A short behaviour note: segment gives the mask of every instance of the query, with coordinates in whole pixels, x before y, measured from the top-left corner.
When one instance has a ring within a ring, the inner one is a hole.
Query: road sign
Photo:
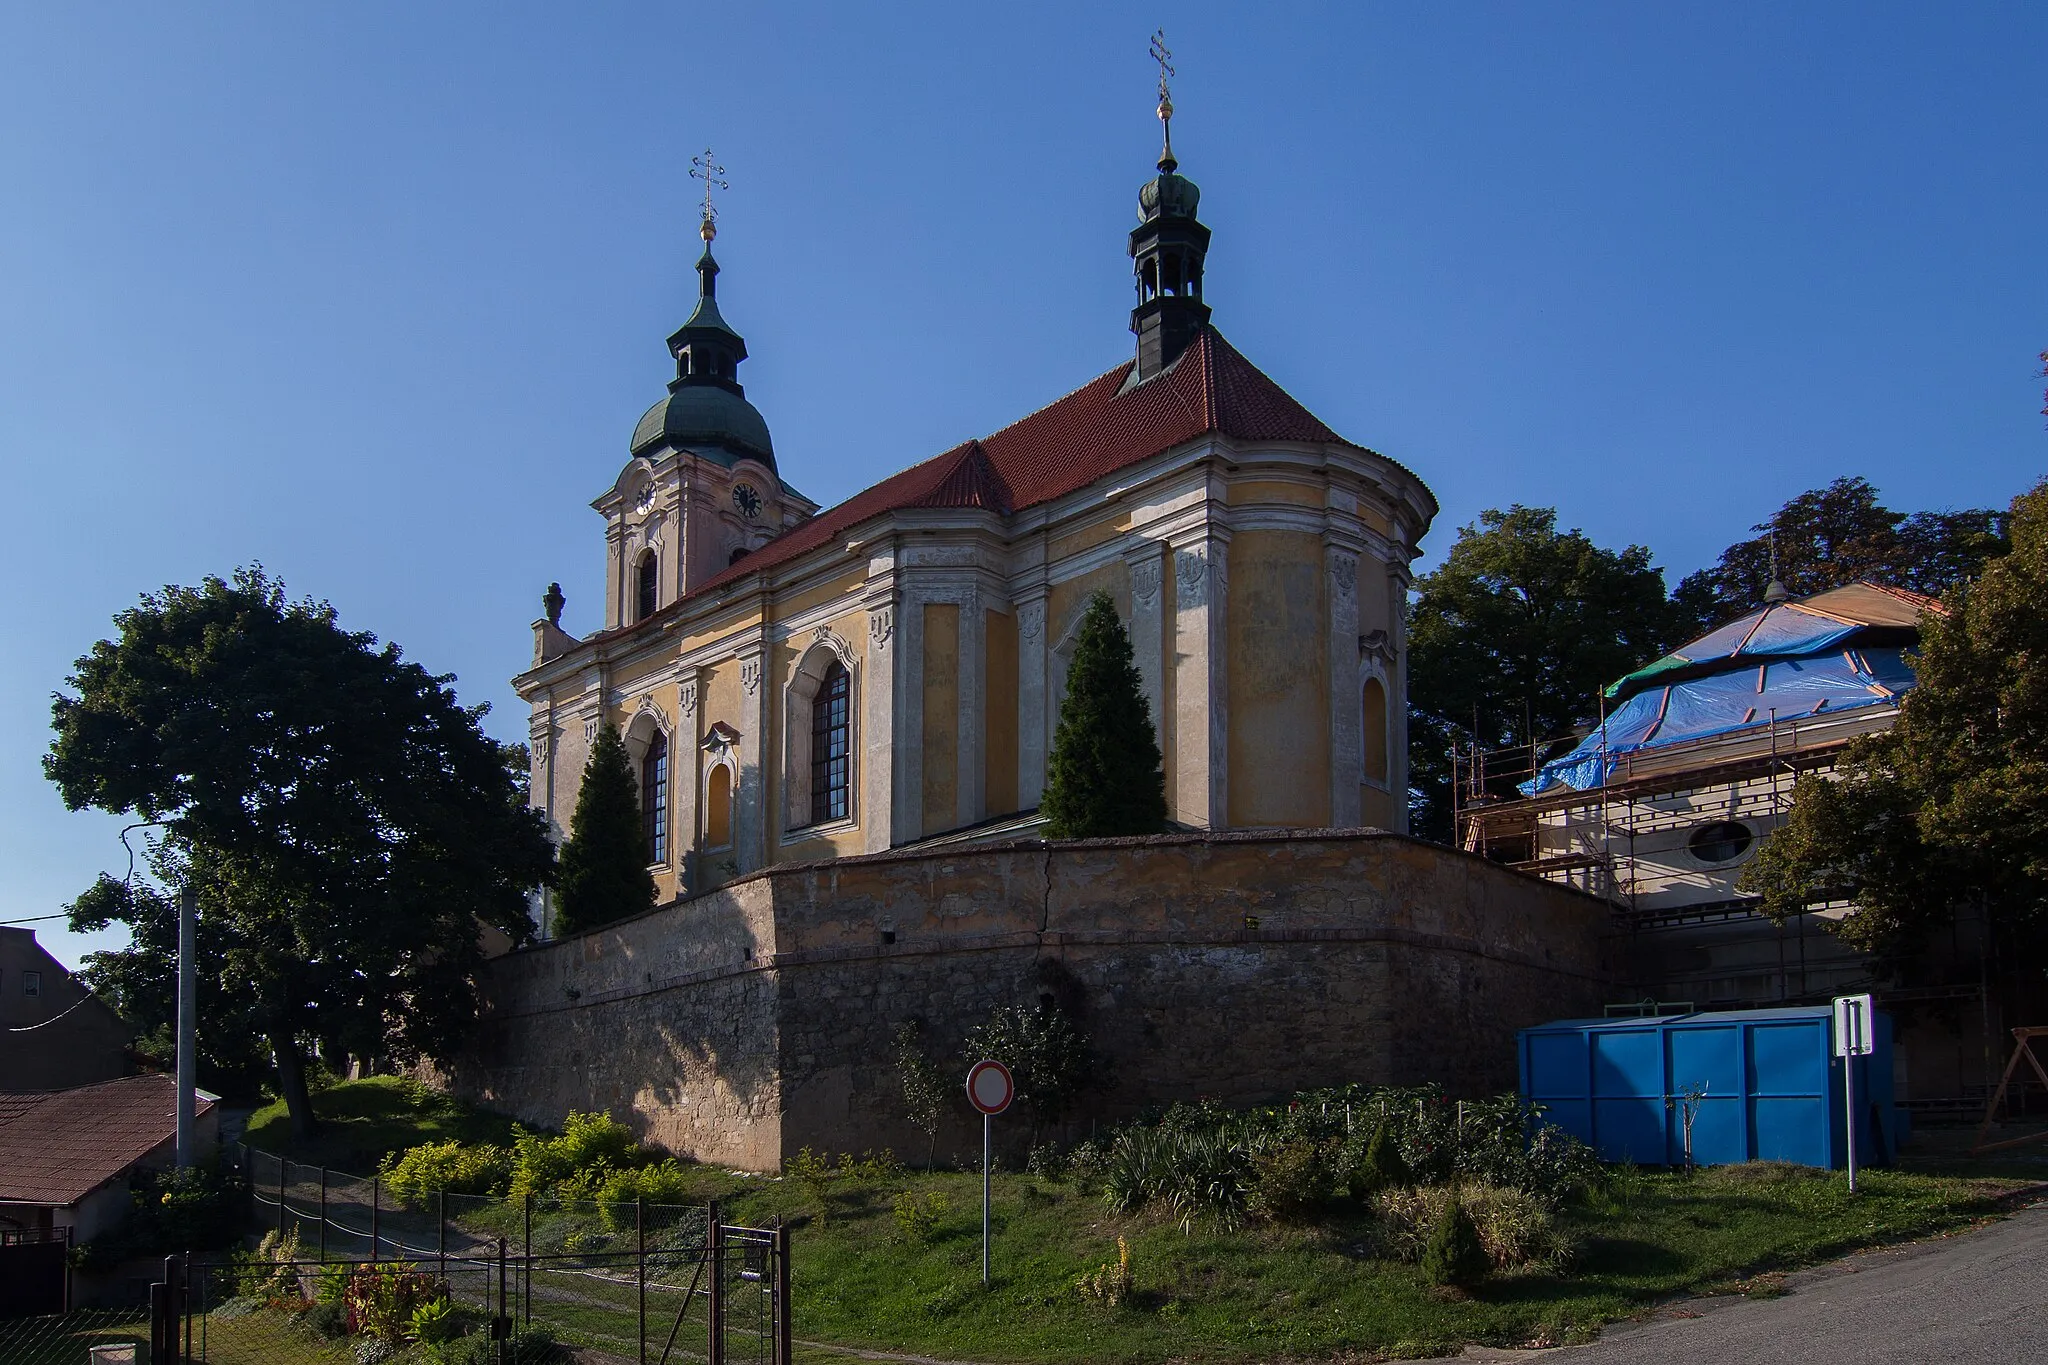
[[[1015,1086],[1012,1074],[1006,1065],[999,1061],[990,1059],[977,1062],[970,1069],[967,1080],[967,1095],[974,1107],[985,1115],[995,1115],[1004,1112],[1014,1100]]]
[[[1843,1073],[1845,1106],[1847,1182],[1849,1191],[1855,1193],[1857,1186],[1856,1154],[1859,1110],[1855,1095],[1855,1069],[1852,1058],[1874,1054],[1875,1050],[1873,998],[1868,994],[1834,998],[1835,1055],[1844,1059]]]
[[[1015,1097],[1015,1083],[1009,1068],[1000,1061],[985,1059],[970,1067],[966,1084],[968,1099],[984,1118],[984,1140],[982,1194],[982,1282],[985,1287],[990,1279],[991,1202],[990,1187],[992,1164],[992,1117],[1006,1110]]]
[[[1841,1057],[1869,1055],[1875,1052],[1873,997],[1867,994],[1834,998],[1834,1054]]]

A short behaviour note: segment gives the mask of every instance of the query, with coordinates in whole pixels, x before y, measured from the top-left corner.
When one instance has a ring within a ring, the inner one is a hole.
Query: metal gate
[[[592,1347],[609,1356],[657,1365],[702,1357],[712,1365],[790,1365],[790,1237],[788,1228],[755,1228],[721,1223],[713,1216],[693,1246],[656,1249],[642,1237],[633,1251],[516,1255],[504,1239],[463,1253],[392,1259],[221,1263],[168,1258],[150,1303],[151,1365],[240,1365],[247,1362],[322,1365],[353,1355],[360,1339],[377,1336],[396,1349],[408,1340],[408,1305],[446,1301],[443,1348],[476,1365],[566,1365],[569,1347]]]

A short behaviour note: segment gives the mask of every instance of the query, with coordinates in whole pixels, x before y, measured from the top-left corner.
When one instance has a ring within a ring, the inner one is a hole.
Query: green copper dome
[[[639,421],[632,436],[631,453],[637,456],[661,445],[699,449],[715,455],[721,450],[732,455],[749,455],[775,467],[770,432],[764,419],[749,401],[725,387],[707,384],[678,384],[669,395],[649,408]]]

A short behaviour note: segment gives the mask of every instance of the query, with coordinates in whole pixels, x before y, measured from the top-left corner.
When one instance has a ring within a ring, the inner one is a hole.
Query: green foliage
[[[303,1163],[350,1171],[376,1171],[388,1157],[412,1147],[446,1142],[510,1147],[521,1128],[507,1117],[467,1105],[454,1097],[409,1083],[405,1078],[387,1075],[344,1081],[313,1095],[313,1102],[322,1130],[311,1139],[293,1140],[286,1105],[275,1101],[252,1112],[244,1131],[244,1140],[252,1146]]]
[[[1447,1188],[1389,1189],[1376,1196],[1373,1206],[1379,1217],[1384,1248],[1401,1260],[1422,1261],[1438,1236],[1455,1236],[1455,1229],[1446,1228],[1453,1207],[1464,1213],[1489,1267],[1504,1271],[1539,1265],[1558,1272],[1568,1268],[1578,1249],[1575,1240],[1562,1228],[1549,1202],[1518,1190],[1476,1183]]]
[[[971,1060],[993,1059],[1004,1063],[1012,1073],[1019,1103],[1029,1105],[1035,1120],[1056,1125],[1066,1116],[1079,1094],[1099,1080],[1100,1063],[1088,1040],[1058,1004],[1042,1004],[1036,1007],[998,1007],[968,1034],[964,1047]]]
[[[1688,634],[1685,616],[1667,600],[1663,578],[1647,548],[1633,545],[1617,552],[1596,545],[1579,530],[1558,531],[1555,509],[1516,506],[1483,512],[1477,523],[1463,527],[1440,565],[1416,581],[1409,624],[1411,827],[1433,838],[1451,836],[1449,747],[1453,741],[1491,748],[1561,737],[1597,714],[1599,690],[1611,679],[1655,658]]]
[[[410,1208],[425,1208],[435,1193],[478,1195],[501,1193],[508,1185],[513,1171],[513,1152],[492,1144],[466,1146],[451,1140],[409,1147],[402,1152],[387,1154],[378,1168],[386,1189]]]
[[[1454,1197],[1431,1231],[1425,1244],[1420,1263],[1425,1280],[1434,1285],[1467,1286],[1477,1282],[1488,1270],[1489,1262],[1472,1219],[1461,1198]]]
[[[805,1189],[820,1224],[829,1218],[828,1194],[835,1171],[828,1153],[817,1152],[805,1145],[796,1155],[785,1162],[783,1175],[798,1182]]]
[[[237,1256],[237,1290],[242,1296],[273,1302],[293,1302],[303,1298],[295,1263],[303,1259],[297,1228],[281,1232],[274,1229],[265,1233],[254,1252]]]
[[[431,1303],[448,1299],[448,1283],[426,1272],[406,1269],[399,1263],[358,1263],[351,1273],[343,1296],[349,1334],[366,1336],[397,1344],[407,1340],[418,1312]]]
[[[1070,664],[1040,806],[1050,838],[1082,838],[1141,835],[1162,832],[1167,818],[1162,761],[1151,713],[1134,660],[1130,639],[1107,592],[1096,592],[1085,609]]]
[[[898,1024],[893,1036],[894,1060],[903,1088],[906,1115],[914,1126],[928,1136],[927,1170],[933,1165],[937,1133],[955,1094],[944,1072],[928,1055],[923,1046],[921,1025],[914,1020]]]
[[[1858,910],[1834,927],[1853,946],[1879,955],[1911,978],[1924,961],[1922,946],[1961,916],[1985,915],[2006,961],[2038,972],[2048,957],[2048,711],[2048,509],[2048,481],[2011,504],[2011,553],[1988,563],[1978,581],[1945,597],[1946,612],[1923,615],[1920,646],[1913,660],[1917,681],[1890,730],[1851,742],[1832,780],[1801,778],[1785,822],[1764,845],[1745,875],[1745,886],[1762,894],[1765,911],[1784,918],[1817,901],[1853,895]]]
[[[893,1202],[892,1211],[898,1240],[906,1245],[921,1246],[928,1244],[941,1220],[951,1207],[945,1193],[936,1191],[921,1194],[915,1191],[906,1190],[898,1193]]]
[[[515,1139],[509,1192],[514,1199],[553,1192],[574,1182],[578,1195],[595,1194],[611,1174],[654,1163],[656,1156],[639,1146],[626,1126],[604,1113],[571,1111],[564,1121],[564,1133],[557,1137],[522,1130]]]
[[[658,1206],[678,1206],[691,1202],[693,1183],[691,1174],[670,1156],[653,1165],[610,1171],[597,1191],[596,1198],[607,1226],[618,1232],[634,1227],[637,1205]]]
[[[432,675],[368,634],[342,630],[328,604],[286,601],[284,587],[254,567],[189,588],[167,587],[115,618],[119,634],[81,657],[53,705],[54,739],[43,766],[68,805],[165,821],[154,869],[163,885],[138,895],[100,883],[71,907],[74,928],[92,930],[116,919],[147,928],[152,940],[95,960],[97,972],[153,1011],[135,1021],[146,1031],[169,1020],[159,965],[137,960],[162,951],[167,887],[186,882],[199,888],[200,941],[209,947],[200,1005],[219,1062],[244,1055],[259,1037],[267,1042],[298,1131],[309,1134],[314,1121],[303,1082],[307,1040],[352,1056],[446,1051],[475,1016],[480,922],[520,939],[529,932],[526,893],[551,875],[553,857],[540,816],[521,807],[500,746],[482,732],[480,710],[460,707],[445,676]]]
[[[1267,1215],[1282,1222],[1308,1221],[1320,1213],[1334,1194],[1338,1143],[1296,1139],[1271,1146],[1253,1155],[1255,1205]]]
[[[1115,1259],[1078,1278],[1075,1286],[1084,1298],[1105,1309],[1116,1310],[1130,1301],[1135,1285],[1135,1277],[1130,1246],[1126,1238],[1120,1235],[1117,1239],[1117,1255]]]
[[[1726,548],[1715,565],[1687,576],[1672,593],[1699,630],[1708,630],[1760,605],[1771,575],[1774,550],[1778,578],[1793,596],[1802,597],[1865,578],[1934,596],[1976,577],[1988,562],[2008,551],[2006,514],[1987,509],[1900,514],[1881,505],[1876,488],[1860,477],[1844,477],[1787,501],[1770,519],[1753,527],[1754,537]]]
[[[442,1296],[421,1304],[414,1309],[409,1322],[409,1335],[419,1342],[430,1345],[439,1345],[452,1341],[460,1333],[461,1319],[452,1298]]]
[[[246,1189],[232,1172],[212,1165],[161,1171],[139,1168],[131,1178],[130,1209],[120,1224],[73,1249],[73,1267],[89,1273],[101,1273],[126,1260],[193,1251],[212,1251],[234,1244],[241,1234]]]
[[[648,867],[649,854],[641,809],[639,785],[624,743],[615,727],[607,723],[599,728],[587,759],[572,818],[569,836],[560,849],[557,897],[558,931],[564,935],[578,932],[651,909],[658,891]]]
[[[1389,1124],[1383,1121],[1372,1125],[1369,1136],[1362,1145],[1347,1145],[1344,1167],[1346,1188],[1354,1199],[1365,1200],[1385,1189],[1404,1187],[1411,1183],[1411,1175],[1395,1141]]]

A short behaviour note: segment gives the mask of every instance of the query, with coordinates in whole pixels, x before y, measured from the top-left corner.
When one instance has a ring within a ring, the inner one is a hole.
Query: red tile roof
[[[1342,439],[1246,359],[1213,328],[1206,328],[1176,363],[1147,382],[1126,387],[1133,363],[1121,364],[1090,383],[983,440],[969,442],[894,475],[802,523],[730,566],[649,620],[662,620],[701,595],[838,541],[860,523],[890,512],[915,508],[978,508],[1005,515],[1072,493],[1112,473],[1210,433],[1250,440],[1341,443]],[[644,622],[603,633],[609,636],[637,630]]]
[[[0,1202],[61,1206],[72,1204],[128,1169],[159,1146],[176,1138],[175,1080],[166,1074],[129,1077],[63,1091],[0,1093]],[[196,1113],[205,1114],[216,1101],[201,1094]]]

